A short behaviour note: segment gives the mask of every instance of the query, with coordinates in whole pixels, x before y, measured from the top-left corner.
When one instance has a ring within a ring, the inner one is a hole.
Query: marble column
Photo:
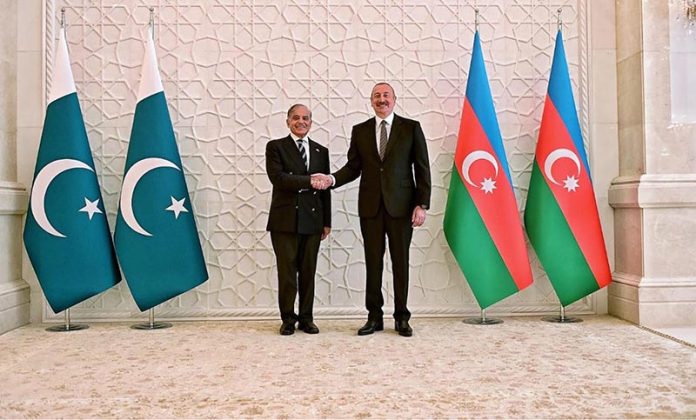
[[[0,7],[3,11],[0,29],[0,334],[27,323],[29,319],[29,287],[22,279],[22,249],[21,240],[22,216],[25,211],[27,202],[26,188],[17,182],[17,38],[17,2],[13,0],[0,0]]]
[[[609,291],[609,312],[632,322],[650,327],[696,326],[696,176],[696,113],[691,114],[691,121],[678,116],[678,102],[692,96],[696,79],[684,78],[689,70],[678,65],[677,45],[674,39],[675,24],[678,33],[685,20],[676,20],[676,3],[663,0],[616,0],[616,23],[619,130],[619,176],[612,183],[609,193],[609,202],[615,210],[615,277]]]
[[[29,190],[32,182],[45,112],[45,101],[46,95],[44,85],[45,76],[44,47],[44,35],[45,31],[44,10],[51,3],[43,0],[22,0],[17,3],[17,89],[18,93],[17,100],[17,180]],[[23,252],[22,267],[22,278],[30,285],[30,322],[43,322],[43,308],[44,298],[34,271],[25,252]],[[25,204],[22,209],[27,209]]]

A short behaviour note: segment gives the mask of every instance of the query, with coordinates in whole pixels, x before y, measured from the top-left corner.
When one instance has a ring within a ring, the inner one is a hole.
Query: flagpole
[[[562,32],[562,17],[561,19],[562,8],[558,8],[557,11],[557,28],[558,32]]]
[[[148,322],[141,323],[135,324],[131,326],[132,329],[143,330],[151,330],[164,329],[172,327],[172,324],[167,322],[155,322],[154,306],[148,310]],[[154,34],[155,30],[154,7],[149,7],[150,14],[148,28],[149,35],[154,42],[155,38]]]
[[[75,324],[71,323],[70,316],[70,307],[64,311],[64,325],[56,325],[46,328],[46,331],[53,332],[66,332],[82,330],[90,328],[85,324]]]
[[[559,316],[547,316],[542,318],[543,321],[555,323],[578,323],[584,321],[580,318],[574,317],[566,317],[565,312],[565,308],[561,303],[560,306]],[[562,8],[557,8],[557,31],[562,32],[563,23],[561,15],[562,11]]]
[[[46,331],[53,332],[66,332],[82,330],[90,328],[85,324],[72,324],[70,314],[70,308],[68,308],[63,311],[64,313],[64,325],[56,325],[46,328]],[[65,7],[61,8],[60,26],[61,30],[65,30]]]
[[[149,26],[150,35],[152,38],[155,42],[155,38],[154,34],[155,30],[154,11],[154,7],[150,7],[149,10],[150,11]]]
[[[486,310],[481,308],[481,316],[477,317],[465,318],[462,322],[466,324],[477,325],[492,325],[499,324],[505,322],[501,319],[497,318],[488,318],[486,315]]]
[[[155,322],[154,308],[150,308],[148,312],[148,316],[149,318],[148,322],[139,323],[131,326],[132,329],[143,330],[151,330],[164,329],[172,327],[172,324],[167,322]]]
[[[482,308],[480,311],[480,317],[475,317],[465,318],[462,322],[466,324],[477,325],[493,325],[503,323],[503,319],[493,318],[488,318],[486,315],[486,309]],[[475,27],[475,35],[479,30],[479,8],[474,5],[475,21],[474,23]]]
[[[576,317],[572,317],[566,316],[565,312],[565,308],[561,303],[559,315],[554,315],[543,317],[542,320],[546,322],[557,323],[576,323],[583,322],[583,319]]]

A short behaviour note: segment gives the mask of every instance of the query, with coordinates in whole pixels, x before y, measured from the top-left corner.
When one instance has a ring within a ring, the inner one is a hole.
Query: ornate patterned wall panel
[[[414,314],[445,314],[477,311],[476,303],[443,238],[442,223],[474,34],[474,2],[439,0],[425,3],[409,0],[354,1],[151,0],[54,0],[47,2],[47,68],[51,66],[57,12],[65,6],[72,65],[110,221],[113,228],[135,101],[150,5],[156,8],[156,40],[161,72],[195,210],[211,280],[200,287],[163,305],[158,314],[178,318],[276,316],[276,276],[269,236],[265,230],[271,187],[264,171],[265,142],[286,135],[285,111],[293,103],[304,102],[313,109],[314,125],[310,137],[329,147],[334,170],[345,164],[351,126],[373,115],[367,98],[375,81],[391,81],[398,96],[396,112],[420,120],[426,133],[433,174],[432,208],[425,226],[415,231],[412,249],[410,303]],[[524,205],[555,37],[557,8],[563,9],[566,48],[586,133],[587,49],[585,0],[479,0],[481,36],[491,85],[520,206]],[[334,231],[321,248],[317,277],[316,312],[321,315],[363,314],[364,286],[364,258],[357,214],[357,181],[334,193]],[[538,312],[554,309],[558,301],[534,256],[535,285],[495,306],[494,312]],[[85,318],[125,318],[137,312],[124,283],[74,310]],[[388,262],[384,288],[391,303],[391,270]],[[576,303],[575,310],[592,311],[592,298]]]

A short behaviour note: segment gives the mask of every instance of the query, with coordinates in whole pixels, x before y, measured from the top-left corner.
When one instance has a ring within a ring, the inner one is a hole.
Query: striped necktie
[[[388,141],[386,126],[386,121],[384,120],[383,119],[380,125],[380,134],[379,151],[379,155],[381,160],[384,160],[384,157]]]
[[[306,168],[309,169],[308,167],[308,163],[306,151],[303,143],[302,139],[297,139],[297,143],[300,153],[302,160],[303,161]]]

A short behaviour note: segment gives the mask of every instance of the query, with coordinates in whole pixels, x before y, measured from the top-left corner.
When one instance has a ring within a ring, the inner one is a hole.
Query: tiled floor
[[[674,327],[658,328],[654,328],[654,330],[674,338],[684,341],[696,347],[696,326],[692,327]]]

